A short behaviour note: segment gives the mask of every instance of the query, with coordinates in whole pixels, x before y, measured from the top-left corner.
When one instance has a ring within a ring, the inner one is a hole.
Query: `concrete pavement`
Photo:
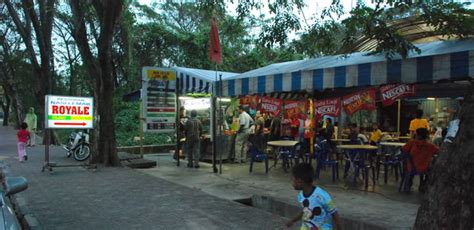
[[[123,167],[113,168],[99,168],[93,171],[78,167],[53,168],[53,172],[41,172],[44,159],[44,146],[39,145],[27,149],[28,161],[24,163],[17,162],[16,131],[10,127],[0,127],[0,159],[4,164],[7,173],[13,176],[23,176],[27,178],[29,183],[29,188],[18,195],[20,199],[26,201],[27,212],[35,215],[39,223],[36,229],[282,229],[286,219],[280,216],[215,196],[210,195],[196,188],[187,187],[143,172]],[[66,158],[63,148],[51,146],[51,160],[61,164],[78,164],[72,158]]]
[[[293,191],[290,181],[290,174],[283,171],[280,165],[270,170],[268,174],[264,173],[263,163],[255,163],[253,173],[249,173],[249,164],[224,164],[222,175],[212,173],[212,167],[208,164],[202,164],[199,170],[182,167],[176,167],[171,155],[163,154],[148,154],[145,158],[157,161],[158,167],[147,169],[140,169],[141,172],[195,189],[201,190],[207,193],[224,199],[233,200],[249,198],[254,196],[269,197],[293,206],[297,207],[296,199],[297,191]],[[398,194],[398,182],[390,179],[387,185],[383,184],[383,174],[376,186],[370,186],[367,192],[362,186],[354,188],[347,187],[342,179],[335,183],[331,182],[330,169],[321,175],[322,179],[314,182],[328,191],[333,199],[343,221],[346,229],[410,229],[414,224],[419,204],[419,195],[416,191],[411,194]]]

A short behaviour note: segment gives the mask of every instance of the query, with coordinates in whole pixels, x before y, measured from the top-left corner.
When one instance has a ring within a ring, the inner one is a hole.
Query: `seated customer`
[[[428,137],[428,130],[425,128],[420,128],[416,130],[416,139],[412,139],[406,144],[402,148],[403,151],[410,154],[412,158],[416,168],[417,172],[426,172],[431,162],[433,156],[439,152],[439,148],[435,145],[427,141]],[[408,165],[408,170],[411,170],[411,165]]]
[[[382,136],[382,131],[378,128],[378,124],[376,123],[374,123],[372,127],[372,131],[370,135],[370,144],[372,145],[376,145],[377,142],[379,142]]]
[[[443,128],[441,132],[441,136],[440,137],[436,137],[433,141],[433,145],[434,144],[440,147],[442,144],[447,134],[447,128]]]
[[[358,141],[359,130],[356,123],[354,123],[349,126],[349,131],[348,136],[351,141]]]
[[[439,148],[435,145],[427,141],[428,137],[428,130],[425,128],[420,128],[416,130],[416,134],[415,139],[409,140],[409,142],[402,147],[402,151],[406,152],[412,157],[414,165],[416,169],[416,172],[421,173],[426,173],[432,161],[434,155],[439,152]],[[407,170],[410,171],[414,168],[408,161],[407,166]],[[424,178],[420,178],[420,191],[424,184]],[[412,179],[410,177],[410,182]]]

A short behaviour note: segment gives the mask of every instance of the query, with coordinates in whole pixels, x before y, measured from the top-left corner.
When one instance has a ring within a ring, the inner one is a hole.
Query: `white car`
[[[0,215],[0,229],[9,229],[13,230],[18,229],[22,229],[17,217],[14,209],[10,199],[9,199],[11,195],[18,193],[27,189],[28,186],[27,181],[24,177],[6,177],[5,181],[2,185],[0,191],[1,194],[0,199],[1,212]],[[5,177],[0,177],[3,178]]]

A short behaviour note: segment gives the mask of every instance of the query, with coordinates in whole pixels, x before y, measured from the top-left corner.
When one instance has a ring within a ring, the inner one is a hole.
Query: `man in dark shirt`
[[[197,119],[197,111],[192,109],[190,119],[186,121],[185,125],[185,131],[186,143],[187,151],[186,151],[188,159],[188,163],[187,167],[192,167],[199,168],[200,148],[200,138],[202,134],[202,125],[201,121]]]
[[[325,130],[326,138],[327,140],[331,140],[334,134],[335,129],[334,128],[333,123],[332,125],[332,120],[330,118],[326,118],[326,126]]]

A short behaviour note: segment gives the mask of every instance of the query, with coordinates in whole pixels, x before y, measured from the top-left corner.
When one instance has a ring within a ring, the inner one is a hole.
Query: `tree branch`
[[[40,67],[38,61],[36,57],[36,53],[34,50],[31,37],[31,33],[26,32],[28,31],[27,26],[23,26],[19,17],[10,0],[6,0],[4,1],[7,7],[8,11],[14,22],[20,35],[21,36],[30,55],[29,56],[30,60],[32,63],[33,67],[39,69]],[[26,25],[28,25],[28,19],[26,19],[27,21]]]

